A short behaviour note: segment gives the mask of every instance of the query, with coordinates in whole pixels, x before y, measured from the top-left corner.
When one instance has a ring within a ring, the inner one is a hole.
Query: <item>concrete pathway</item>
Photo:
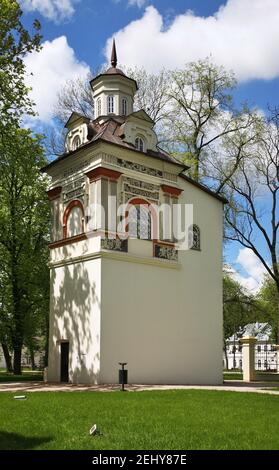
[[[279,395],[279,391],[271,390],[275,387],[279,388],[279,382],[274,383],[268,382],[259,382],[245,383],[242,381],[226,381],[221,385],[217,386],[211,385],[127,385],[126,388],[129,391],[141,391],[164,390],[190,390],[194,389],[205,390],[213,390],[226,391],[243,392],[264,393],[276,395]],[[18,382],[0,383],[0,392],[39,392],[50,391],[57,392],[64,391],[68,392],[81,391],[101,391],[106,392],[119,390],[119,385],[80,385],[55,383],[33,382]]]

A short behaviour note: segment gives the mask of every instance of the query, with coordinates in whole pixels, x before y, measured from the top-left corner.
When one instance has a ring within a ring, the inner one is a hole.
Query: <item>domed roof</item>
[[[109,75],[118,74],[125,76],[126,76],[122,70],[118,68],[115,67],[111,67],[104,73]]]

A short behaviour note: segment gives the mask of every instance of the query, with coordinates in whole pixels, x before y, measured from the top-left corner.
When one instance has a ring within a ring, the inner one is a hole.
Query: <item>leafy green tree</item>
[[[228,361],[226,353],[226,339],[230,337],[248,323],[258,321],[262,319],[262,311],[255,298],[247,293],[241,285],[228,274],[225,274],[223,278],[223,330],[224,350],[226,361],[226,369],[228,366]]]
[[[0,244],[0,342],[3,352],[6,364],[7,371],[12,373],[11,347],[11,340],[10,336],[11,320],[9,313],[10,312],[11,298],[10,285],[7,274],[7,265],[4,258],[4,251],[2,246]]]
[[[265,321],[269,323],[272,327],[273,333],[273,339],[276,340],[278,336],[278,295],[276,285],[271,277],[267,275],[263,284],[257,297],[258,301],[263,313],[263,317]]]
[[[34,35],[31,35],[24,27],[21,21],[22,12],[17,1],[13,0],[0,0],[0,9],[1,13],[0,18],[0,140],[2,134],[9,131],[9,126],[18,124],[22,115],[33,114],[32,103],[28,95],[28,89],[24,81],[25,71],[24,57],[33,51],[39,51],[41,37],[39,33],[40,25],[38,21],[34,21]]]
[[[29,312],[34,303],[38,304],[45,294],[41,289],[40,277],[41,271],[47,270],[47,253],[46,246],[49,229],[49,213],[48,202],[45,194],[47,181],[45,177],[40,174],[40,168],[47,163],[43,153],[41,139],[38,135],[33,138],[30,131],[15,128],[13,132],[3,138],[0,142],[0,241],[2,257],[5,261],[5,270],[10,288],[9,327],[14,355],[13,369],[15,374],[21,373],[21,354],[25,336],[25,323]]]
[[[229,145],[232,156],[231,165],[216,165],[221,192],[226,196],[229,202],[225,207],[225,214],[226,230],[225,235],[227,240],[237,241],[242,246],[251,250],[258,259],[275,285],[277,292],[277,321],[279,325],[279,273],[278,252],[279,216],[278,208],[279,178],[279,111],[274,108],[269,115],[258,119],[256,126],[255,137],[251,140],[247,139],[245,143],[238,139],[232,137]],[[276,333],[279,334],[279,328]]]

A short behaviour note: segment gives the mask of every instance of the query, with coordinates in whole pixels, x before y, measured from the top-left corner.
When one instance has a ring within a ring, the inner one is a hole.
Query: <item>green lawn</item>
[[[172,391],[120,392],[43,392],[28,393],[25,401],[15,400],[12,393],[0,393],[0,449],[143,449],[147,450],[170,449],[279,449],[279,396],[264,394],[197,390],[172,390]],[[95,437],[89,436],[89,429],[96,422],[101,434]]]
[[[243,380],[243,374],[240,372],[224,372],[223,375],[224,380]]]
[[[29,381],[42,381],[43,379],[43,375],[42,371],[23,370],[22,375],[15,375],[11,373],[7,373],[5,369],[0,369],[0,383],[8,382]]]

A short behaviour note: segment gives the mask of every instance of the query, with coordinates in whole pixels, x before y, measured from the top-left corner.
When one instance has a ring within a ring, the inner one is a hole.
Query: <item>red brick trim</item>
[[[169,194],[173,196],[179,196],[182,192],[183,190],[178,188],[167,185],[161,185],[161,190],[162,188],[163,192]]]
[[[84,233],[84,210],[83,205],[80,200],[74,200],[70,202],[66,208],[63,217],[63,238],[66,239],[67,237],[67,223],[69,215],[71,211],[74,207],[78,207],[81,209],[82,213],[82,233]],[[74,238],[76,237],[72,237],[70,238]],[[77,235],[78,236],[81,234]]]
[[[66,245],[74,243],[87,239],[87,237],[85,233],[81,233],[83,234],[76,235],[76,236],[65,239],[59,240],[51,243],[47,246],[51,249],[57,248]]]
[[[62,188],[63,187],[59,186],[57,187],[56,187],[48,191],[46,191],[46,192],[48,196],[49,200],[53,200],[59,197],[61,193],[62,189]]]
[[[86,176],[89,178],[90,182],[90,183],[96,181],[96,180],[102,178],[100,177],[105,177],[114,180],[118,180],[119,178],[122,174],[121,172],[102,167],[98,167],[86,173]]]

